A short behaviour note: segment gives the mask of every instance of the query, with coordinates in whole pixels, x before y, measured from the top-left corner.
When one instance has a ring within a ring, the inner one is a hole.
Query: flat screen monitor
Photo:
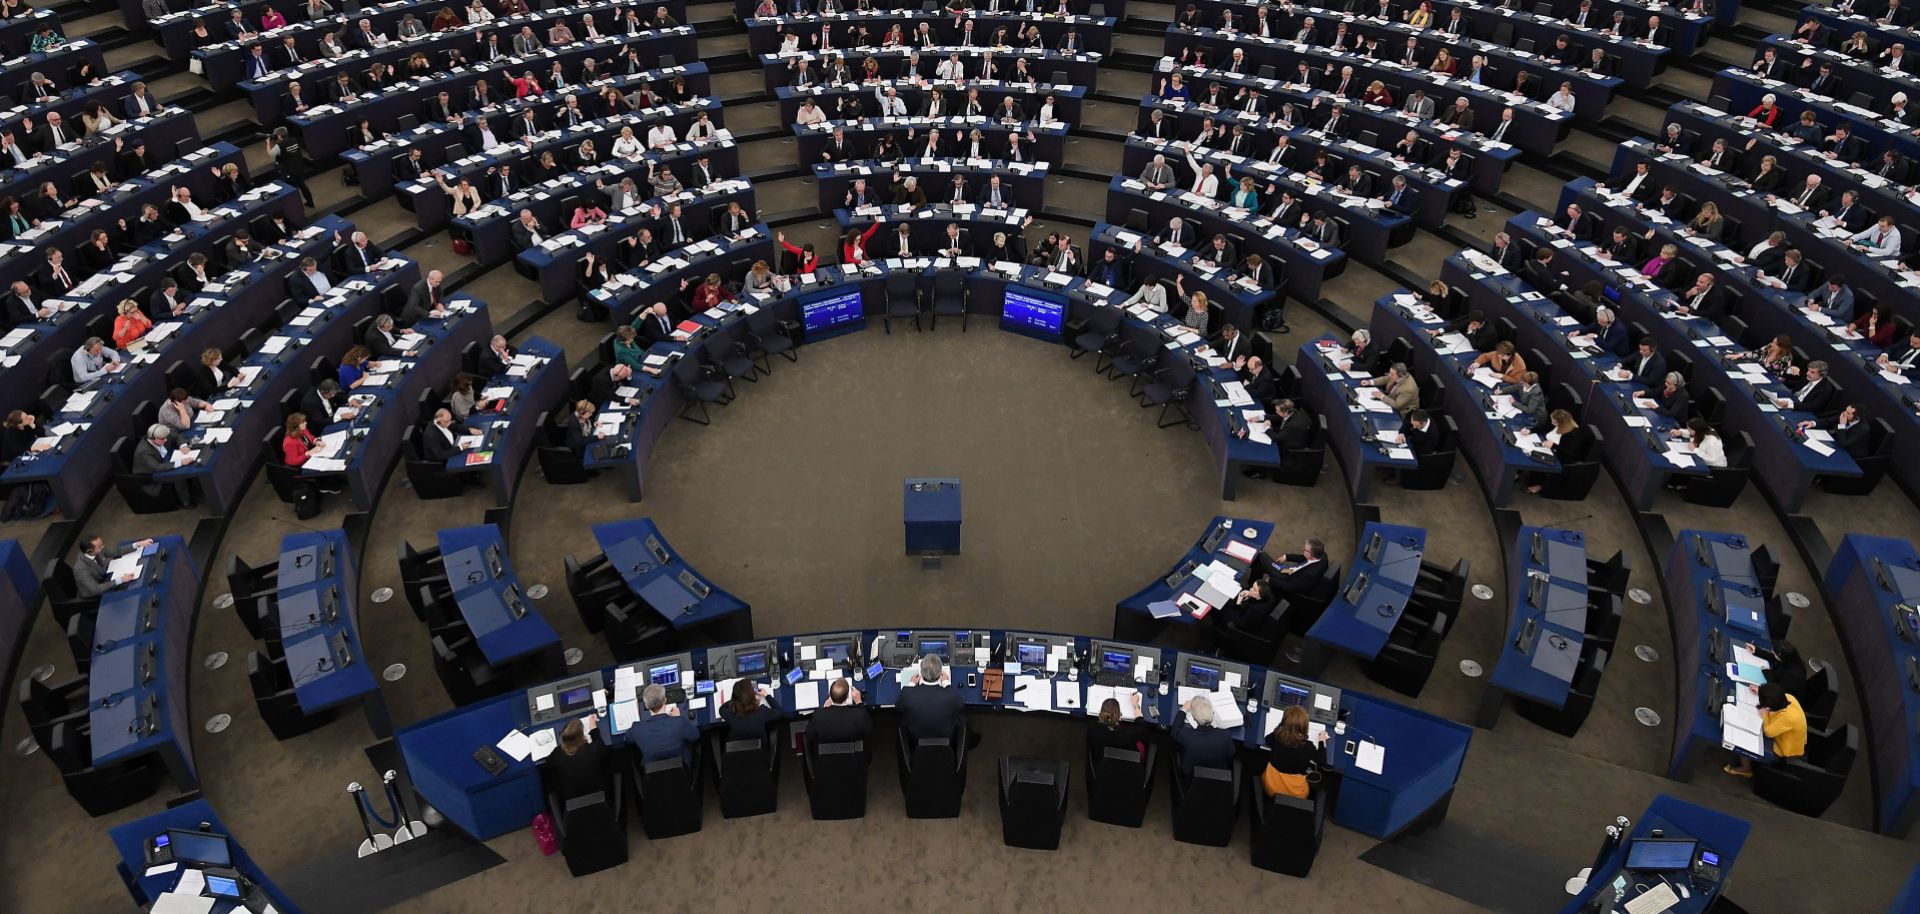
[[[1036,293],[1010,286],[1006,291],[1001,324],[1003,329],[1052,341],[1059,341],[1067,310],[1067,304],[1064,298]]]
[[[1629,849],[1626,865],[1628,870],[1658,871],[1686,870],[1690,867],[1696,846],[1696,841],[1679,839],[1636,839]]]
[[[591,685],[584,684],[571,688],[565,689],[559,694],[557,703],[563,712],[591,704],[593,691]]]
[[[244,895],[238,876],[208,872],[204,875],[207,892],[211,897],[224,899],[242,899]]]
[[[679,666],[676,660],[654,665],[648,668],[648,679],[649,683],[665,686],[675,686],[679,684]]]
[[[764,650],[741,652],[736,655],[736,674],[741,677],[748,677],[762,675],[767,672],[768,658]]]
[[[1295,684],[1279,680],[1276,684],[1274,699],[1275,704],[1282,707],[1297,706],[1312,710],[1312,690]]]
[[[864,309],[862,291],[857,287],[835,289],[825,293],[804,297],[799,301],[805,335],[809,342],[864,323]]]
[[[1132,670],[1134,657],[1131,651],[1103,649],[1101,653],[1100,666],[1102,671],[1130,674]]]
[[[1212,691],[1217,689],[1221,679],[1221,667],[1191,661],[1188,666],[1186,686]]]
[[[223,835],[184,829],[171,829],[166,833],[175,858],[183,863],[201,866],[231,866],[231,859],[228,839]]]
[[[1022,642],[1015,645],[1016,659],[1022,666],[1032,666],[1043,665],[1046,659],[1047,649],[1045,645],[1031,642]]]
[[[934,655],[944,663],[949,660],[949,642],[945,639],[923,639],[918,642],[918,653],[922,656],[930,654]]]
[[[844,641],[824,642],[820,648],[825,657],[838,664],[847,662],[851,654],[852,644]]]

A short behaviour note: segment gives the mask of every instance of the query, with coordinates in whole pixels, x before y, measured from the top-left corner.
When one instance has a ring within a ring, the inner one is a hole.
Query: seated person
[[[929,653],[919,661],[918,670],[912,675],[909,687],[903,688],[895,704],[902,717],[901,723],[912,741],[941,738],[952,739],[964,724],[964,703],[957,690],[951,687],[949,675],[939,657]],[[978,739],[978,734],[968,734],[969,749]]]
[[[779,725],[783,719],[783,715],[768,686],[743,677],[735,682],[730,700],[721,705],[719,716],[728,723],[726,738],[730,740],[767,740],[771,729]],[[769,744],[769,750],[778,748]]]
[[[1317,585],[1328,569],[1324,543],[1318,539],[1307,539],[1303,544],[1303,552],[1296,554],[1283,554],[1275,558],[1262,551],[1257,553],[1249,573],[1251,581],[1269,581],[1279,596],[1298,595],[1309,592]]]
[[[1808,723],[1798,700],[1777,683],[1769,682],[1757,687],[1757,696],[1762,718],[1762,735],[1772,740],[1773,753],[1781,760],[1804,756],[1808,735]],[[1752,758],[1738,754],[1735,764],[1726,765],[1722,770],[1731,775],[1748,778],[1754,777]]]
[[[1176,714],[1169,733],[1179,750],[1179,763],[1182,775],[1191,777],[1196,767],[1230,769],[1235,751],[1235,742],[1231,732],[1214,727],[1214,710],[1209,698],[1203,694],[1192,697]]]
[[[565,726],[560,735],[558,752],[553,753],[545,763],[550,772],[550,785],[563,807],[570,800],[600,792],[608,792],[611,782],[607,748],[588,731],[598,723],[598,714],[591,714],[584,718],[576,718]]]
[[[1324,751],[1326,736],[1323,730],[1317,741],[1309,736],[1309,715],[1302,706],[1287,706],[1282,713],[1281,723],[1268,734],[1265,741],[1268,764],[1262,773],[1261,786],[1265,797],[1281,795],[1304,799],[1310,796],[1312,784],[1308,775],[1328,766]]]
[[[656,683],[650,683],[642,689],[641,698],[646,714],[627,731],[627,738],[638,750],[643,764],[679,758],[690,770],[694,762],[694,749],[700,738],[699,728],[683,715],[679,704],[668,704],[664,687]]]

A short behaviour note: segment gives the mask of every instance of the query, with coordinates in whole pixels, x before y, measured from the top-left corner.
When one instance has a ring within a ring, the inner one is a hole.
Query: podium
[[[962,496],[960,480],[951,478],[907,478],[903,485],[903,505],[906,553],[910,555],[957,555],[960,550],[960,529],[962,518]]]

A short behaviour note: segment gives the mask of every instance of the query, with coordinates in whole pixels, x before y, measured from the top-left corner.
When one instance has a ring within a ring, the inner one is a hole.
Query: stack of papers
[[[1085,705],[1089,713],[1098,713],[1107,699],[1113,699],[1118,703],[1123,720],[1132,720],[1138,718],[1133,706],[1134,697],[1138,694],[1136,689],[1129,687],[1110,687],[1098,685],[1092,685],[1087,688]]]
[[[1722,705],[1721,716],[1723,746],[1758,756],[1765,756],[1765,742],[1762,734],[1763,722],[1758,709],[1736,701]]]

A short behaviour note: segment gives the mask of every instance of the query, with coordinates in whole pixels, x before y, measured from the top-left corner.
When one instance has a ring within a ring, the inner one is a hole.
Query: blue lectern
[[[906,553],[913,555],[958,554],[960,550],[960,529],[962,517],[961,481],[953,478],[907,478],[904,483],[904,520]]]

